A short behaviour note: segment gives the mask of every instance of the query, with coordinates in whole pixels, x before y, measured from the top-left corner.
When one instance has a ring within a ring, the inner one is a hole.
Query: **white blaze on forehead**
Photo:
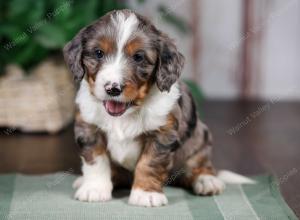
[[[116,29],[117,33],[117,42],[118,54],[121,53],[122,50],[128,40],[136,28],[138,24],[138,20],[135,14],[131,13],[127,18],[124,13],[120,12],[117,12],[116,17],[113,17],[112,19]]]
[[[126,61],[123,50],[126,44],[136,29],[138,24],[138,20],[135,14],[133,13],[126,15],[122,12],[118,12],[115,14],[111,15],[111,20],[115,30],[116,43],[117,47],[117,52],[113,58],[108,62],[104,64],[102,69],[100,70],[100,74],[97,74],[96,81],[96,90],[95,94],[99,96],[101,95],[97,93],[104,93],[103,89],[100,89],[107,83],[114,83],[123,84],[123,72],[126,65]]]
[[[132,35],[138,24],[138,20],[136,16],[132,12],[127,18],[126,15],[122,12],[117,12],[116,16],[112,18],[114,24],[116,29],[116,34],[117,34],[116,38],[117,50],[117,54],[115,60],[115,64],[120,65],[122,65],[123,49],[126,43]]]

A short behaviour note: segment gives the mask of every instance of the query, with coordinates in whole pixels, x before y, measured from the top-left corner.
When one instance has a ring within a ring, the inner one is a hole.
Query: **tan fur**
[[[156,151],[153,143],[149,143],[145,148],[145,149],[141,157],[138,162],[137,166],[135,170],[134,181],[132,188],[134,189],[136,188],[141,189],[145,191],[151,191],[162,192],[162,188],[168,176],[168,169],[169,165],[166,159],[163,161],[164,158],[157,157],[157,153]],[[154,165],[157,164],[157,166]]]
[[[100,37],[99,44],[100,49],[99,47],[99,49],[104,50],[102,51],[106,54],[110,54],[112,53],[116,50],[116,46],[113,40],[114,39],[111,39],[107,37],[102,37],[101,39]]]
[[[150,86],[148,82],[139,85],[136,83],[131,82],[127,82],[125,85],[123,93],[127,100],[131,100],[135,105],[141,105],[144,99],[148,93],[150,89]]]
[[[137,93],[138,87],[139,86],[135,83],[130,82],[126,82],[123,92],[123,94],[126,98],[126,99],[130,100],[134,100],[136,98],[138,91]]]
[[[159,132],[160,130],[161,134],[165,134],[169,132],[170,130],[175,129],[178,127],[178,122],[175,116],[171,113],[167,116],[167,119],[165,125],[160,127]]]
[[[216,174],[215,170],[211,167],[204,167],[206,166],[192,169],[191,174],[187,174],[177,177],[179,179],[172,185],[176,185],[181,186],[187,188],[191,188],[193,184],[200,175],[216,175]]]
[[[95,80],[95,75],[88,75],[90,74],[87,75],[89,87],[92,94],[94,94]]]
[[[138,105],[142,105],[143,101],[147,95],[150,89],[150,86],[148,82],[146,83],[144,83],[139,89],[136,97],[134,101],[135,104]]]
[[[140,38],[136,38],[132,40],[126,44],[124,49],[125,53],[129,56],[133,56],[136,52],[142,48],[144,44],[143,43],[141,39]]]
[[[83,149],[82,153],[81,154],[84,159],[86,163],[90,164],[94,164],[94,160],[97,156],[101,155],[106,154],[106,148],[104,146],[98,145],[94,145],[96,146],[91,146],[93,147]]]

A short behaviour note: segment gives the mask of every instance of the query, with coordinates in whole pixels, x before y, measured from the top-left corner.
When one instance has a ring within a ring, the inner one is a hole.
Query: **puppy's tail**
[[[218,178],[224,182],[230,184],[254,184],[257,182],[249,178],[238,174],[227,170],[220,170],[217,175]]]

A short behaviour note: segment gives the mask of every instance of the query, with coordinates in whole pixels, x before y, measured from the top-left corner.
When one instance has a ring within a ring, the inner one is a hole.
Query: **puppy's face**
[[[175,46],[170,39],[155,28],[148,20],[141,16],[128,10],[112,11],[107,14],[91,25],[81,30],[74,39],[65,46],[64,51],[64,56],[66,61],[76,80],[79,81],[85,78],[89,84],[91,92],[96,98],[102,102],[108,114],[115,116],[120,116],[128,109],[135,106],[140,106],[147,95],[151,87],[156,83],[157,87],[162,91],[168,91],[172,85],[178,78],[181,72],[183,65],[183,57],[177,50]]]

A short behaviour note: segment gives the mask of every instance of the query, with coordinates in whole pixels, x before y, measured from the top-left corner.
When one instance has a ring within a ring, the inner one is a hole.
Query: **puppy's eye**
[[[144,53],[140,52],[139,52],[133,55],[133,57],[134,61],[140,63],[138,62],[142,62],[144,59]]]
[[[95,54],[98,59],[99,59],[103,58],[104,54],[105,53],[101,50],[95,50]]]

